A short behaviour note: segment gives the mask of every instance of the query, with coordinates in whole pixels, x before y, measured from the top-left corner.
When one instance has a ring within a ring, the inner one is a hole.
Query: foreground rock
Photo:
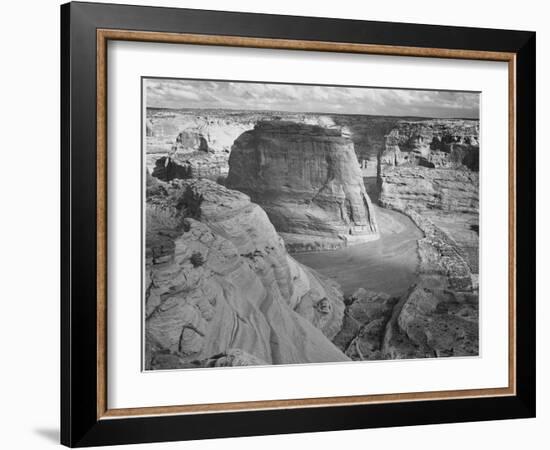
[[[215,365],[256,364],[282,364],[343,361],[349,359],[330,341],[341,328],[344,306],[341,292],[336,285],[296,262],[286,251],[283,242],[264,212],[244,194],[230,190],[208,180],[198,180],[161,183],[150,177],[147,195],[146,336],[146,368],[172,368]],[[235,360],[235,351],[241,355]]]
[[[337,248],[378,238],[378,230],[371,202],[365,191],[361,174],[351,139],[338,128],[328,128],[285,121],[264,121],[257,124],[254,129],[243,134],[234,143],[229,162],[230,167],[226,185],[246,193],[263,208],[291,251],[312,251]]]
[[[479,337],[478,296],[474,293],[451,291],[429,288],[421,283],[412,289],[409,295],[405,297],[395,309],[394,313],[385,330],[382,352],[390,359],[405,359],[431,357],[469,356],[475,356],[479,354]]]
[[[361,288],[354,293],[350,298],[347,306],[342,329],[333,342],[347,354],[352,360],[372,360],[387,359],[387,355],[383,351],[384,338],[386,327],[392,315],[394,306],[399,299],[383,293],[368,291]]]
[[[228,349],[227,351],[202,360],[196,359],[190,361],[184,357],[180,356],[176,353],[172,353],[165,350],[159,350],[149,359],[150,368],[154,370],[164,370],[188,368],[228,367],[263,365],[267,365],[266,362],[239,349]]]

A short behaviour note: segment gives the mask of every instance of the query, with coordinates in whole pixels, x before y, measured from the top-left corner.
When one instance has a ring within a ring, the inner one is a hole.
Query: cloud
[[[406,116],[479,118],[479,94],[470,92],[416,90],[388,88],[376,88],[306,85],[221,81],[165,79],[146,79],[145,83],[146,105],[150,107],[177,108],[203,108],[305,112],[360,114]]]

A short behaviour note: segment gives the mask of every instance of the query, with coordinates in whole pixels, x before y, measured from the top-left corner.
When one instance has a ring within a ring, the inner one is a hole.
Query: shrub
[[[195,268],[203,265],[205,261],[204,258],[200,252],[194,252],[191,257],[190,260],[193,265]]]

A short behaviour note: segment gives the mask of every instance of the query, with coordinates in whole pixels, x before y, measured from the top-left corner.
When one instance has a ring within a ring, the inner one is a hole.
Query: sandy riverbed
[[[386,292],[391,295],[399,295],[405,292],[411,284],[415,282],[418,262],[417,247],[416,241],[423,237],[422,233],[408,217],[403,214],[383,208],[375,207],[381,236],[379,240],[332,251],[292,254],[295,259],[324,275],[337,281],[341,286],[346,296],[351,294],[360,287],[370,290]]]

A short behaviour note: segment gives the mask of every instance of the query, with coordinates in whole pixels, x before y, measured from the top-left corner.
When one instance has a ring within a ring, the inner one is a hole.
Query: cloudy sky
[[[479,118],[479,94],[464,92],[433,91],[375,88],[358,88],[237,82],[163,79],[145,79],[146,106],[168,108],[209,108],[303,112],[413,116],[445,118]]]

